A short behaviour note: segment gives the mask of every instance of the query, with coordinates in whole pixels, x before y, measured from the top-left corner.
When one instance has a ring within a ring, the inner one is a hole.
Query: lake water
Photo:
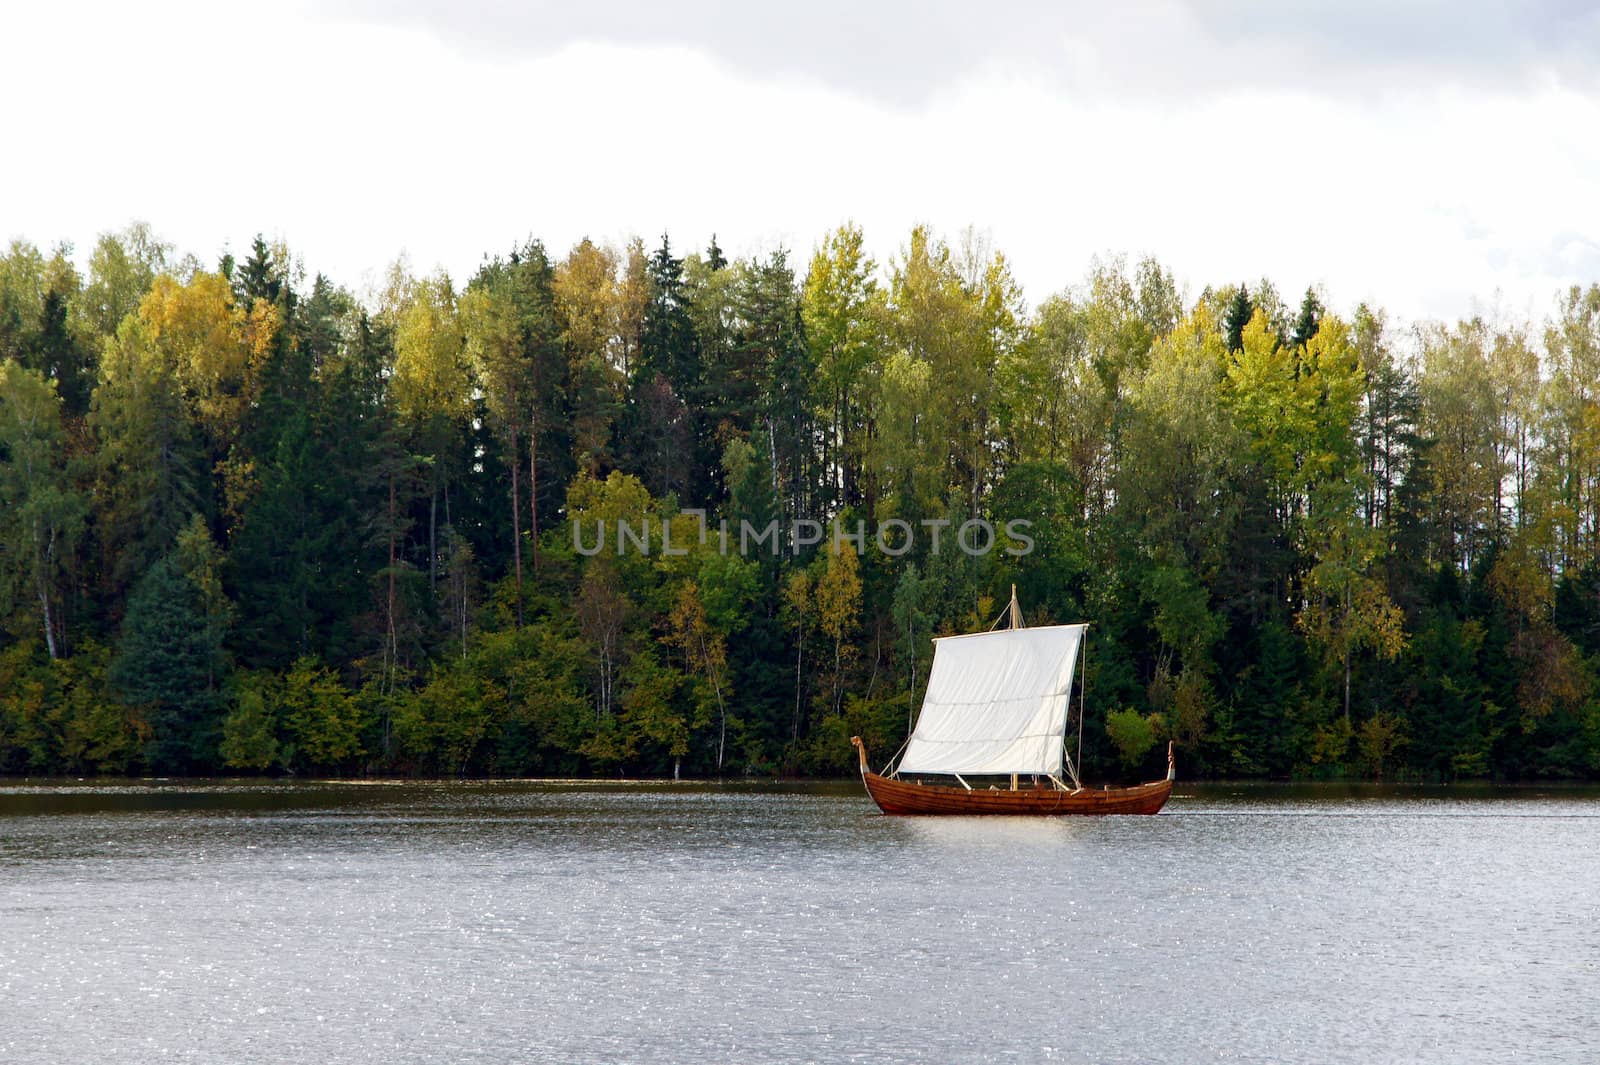
[[[882,817],[857,785],[87,784],[0,786],[0,1062],[1098,1062],[1596,1062],[1600,1053],[1600,794],[1572,791],[1507,792],[1183,786],[1159,817],[1049,820],[906,819]]]

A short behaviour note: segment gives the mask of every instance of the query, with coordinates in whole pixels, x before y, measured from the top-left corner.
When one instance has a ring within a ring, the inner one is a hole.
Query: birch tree
[[[86,499],[72,485],[68,475],[66,441],[61,422],[61,402],[53,382],[11,360],[0,361],[0,612],[9,612],[28,602],[38,608],[37,621],[51,659],[61,658],[67,651],[66,628],[62,607],[62,586],[81,535],[87,511]]]

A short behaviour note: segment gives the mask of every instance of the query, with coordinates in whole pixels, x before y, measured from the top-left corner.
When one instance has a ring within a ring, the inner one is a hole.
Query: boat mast
[[[1085,626],[1079,642],[1080,674],[1080,711],[1079,715],[1077,764],[1081,765],[1082,759],[1082,743],[1085,709],[1087,678],[1086,668],[1087,664],[1086,655],[1087,626]],[[1076,782],[1081,786],[1081,780]]]
[[[1011,586],[1011,597],[1008,609],[1009,617],[1008,629],[1015,631],[1023,627],[1022,617],[1017,597],[1014,582]],[[1018,773],[1011,773],[1011,791],[1018,791]]]
[[[1084,693],[1086,689],[1086,677],[1081,670],[1075,670],[1080,687],[1080,703],[1078,733],[1077,754],[1076,760],[1067,748],[1067,736],[1063,736],[1063,756],[1067,772],[1076,788],[1081,790],[1082,783],[1078,770],[1082,757],[1082,738],[1084,711]],[[1085,625],[1077,650],[1081,664],[1086,665],[1086,647],[1087,625]],[[1070,689],[1066,701],[1066,724],[1071,725]]]

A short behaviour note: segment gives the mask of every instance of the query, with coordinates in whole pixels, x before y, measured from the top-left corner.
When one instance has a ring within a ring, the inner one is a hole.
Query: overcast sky
[[[1155,254],[1191,287],[1270,276],[1288,296],[1320,283],[1341,310],[1368,299],[1405,319],[1460,316],[1491,307],[1543,316],[1560,286],[1600,279],[1600,17],[1578,3],[1287,3],[1264,0],[1135,0],[1114,5],[1021,0],[979,2],[818,0],[769,12],[748,1],[493,4],[485,0],[338,0],[329,6],[55,1],[0,12],[0,87],[7,117],[0,168],[0,237],[90,247],[96,234],[138,219],[208,261],[259,232],[288,241],[309,267],[359,288],[404,250],[415,267],[469,275],[483,254],[535,234],[559,252],[584,235],[610,241],[669,232],[680,250],[702,245],[714,230],[726,250],[743,255],[785,245],[805,258],[821,235],[847,218],[861,223],[880,262],[893,256],[917,221],[954,238],[972,224],[1009,255],[1031,302],[1080,279],[1096,253]]]

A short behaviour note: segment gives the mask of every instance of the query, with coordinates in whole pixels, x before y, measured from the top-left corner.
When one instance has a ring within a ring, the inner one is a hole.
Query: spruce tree
[[[146,707],[151,733],[144,755],[147,767],[154,772],[192,772],[211,768],[221,722],[219,691],[227,607],[200,561],[205,554],[175,549],[160,560],[138,581],[130,598],[109,680],[128,703]],[[196,572],[185,572],[183,562],[190,561]]]
[[[1253,315],[1255,309],[1246,286],[1241,285],[1233,289],[1227,300],[1222,324],[1228,350],[1235,353],[1243,349],[1243,331]]]
[[[1314,290],[1308,287],[1304,295],[1291,335],[1291,343],[1298,348],[1303,348],[1317,333],[1324,310]]]
[[[629,388],[630,453],[639,461],[656,460],[656,482],[661,482],[659,441],[677,432],[660,419],[680,420],[689,445],[681,460],[682,484],[677,486],[690,504],[709,500],[715,461],[710,419],[705,406],[705,380],[701,346],[690,313],[681,259],[672,256],[669,238],[663,234],[662,244],[649,258],[650,299],[644,312],[641,356]],[[668,396],[683,408],[681,415],[673,415]]]
[[[68,417],[79,418],[87,411],[93,383],[93,365],[86,351],[73,335],[68,324],[68,296],[53,284],[43,295],[39,328],[27,345],[28,350],[23,361],[55,381]]]

